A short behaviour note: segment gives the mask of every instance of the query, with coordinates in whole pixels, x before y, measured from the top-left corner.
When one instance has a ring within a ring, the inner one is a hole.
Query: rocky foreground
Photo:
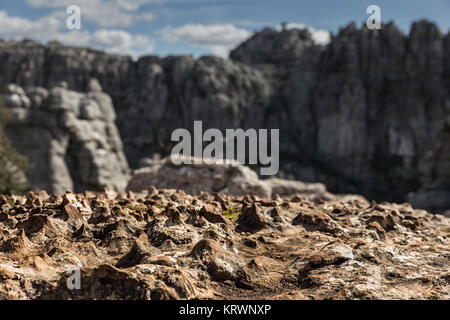
[[[194,196],[172,189],[151,189],[138,193],[117,193],[113,192],[54,195],[28,193],[26,197],[0,195],[0,298],[7,299],[303,299],[450,299],[450,219],[442,215],[433,215],[421,210],[414,210],[407,204],[371,203],[361,199],[325,201],[319,197],[306,199],[298,195],[288,199],[277,196],[272,200],[249,196],[214,195],[206,193]],[[66,282],[80,268],[80,289],[69,290]]]

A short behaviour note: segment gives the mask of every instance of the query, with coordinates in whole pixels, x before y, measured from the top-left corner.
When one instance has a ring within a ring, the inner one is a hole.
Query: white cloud
[[[106,29],[99,29],[92,33],[85,30],[76,30],[68,31],[65,26],[65,20],[55,15],[50,15],[34,21],[26,19],[21,17],[9,16],[6,11],[0,11],[0,38],[19,40],[26,38],[30,38],[43,43],[53,40],[57,40],[66,45],[81,46],[93,48],[105,51],[111,53],[124,55],[129,54],[135,58],[141,55],[149,54],[153,51],[155,44],[153,40],[143,35],[134,35],[122,30]]]
[[[170,43],[183,42],[194,47],[198,47],[209,50],[213,54],[223,57],[227,57],[230,50],[251,36],[251,31],[237,27],[231,24],[215,24],[211,25],[195,24],[187,24],[177,28],[167,27],[160,32],[163,40]]]
[[[76,4],[80,7],[81,11],[82,20],[85,19],[102,27],[123,27],[130,26],[139,21],[150,21],[154,19],[154,15],[151,12],[141,13],[137,10],[144,4],[154,2],[156,0],[76,0],[26,0],[32,7],[42,8],[61,9],[53,13],[58,15],[65,14],[65,9],[70,5]]]
[[[318,44],[326,44],[330,42],[330,32],[322,29],[316,29],[307,25],[303,23],[287,23],[286,25],[286,29],[290,30],[291,29],[308,29],[312,35],[312,39]],[[281,30],[283,26],[279,25],[278,24],[277,29],[277,30]]]
[[[53,34],[57,31],[60,26],[60,21],[56,17],[52,16],[47,16],[35,21],[31,21],[27,19],[21,17],[17,17],[9,16],[6,11],[0,10],[0,35],[5,36],[14,36],[15,38],[22,37],[30,37],[35,34],[37,35],[46,34]]]
[[[105,51],[109,53],[121,55],[130,55],[135,59],[143,55],[148,55],[154,50],[155,44],[154,40],[142,35],[133,35],[123,30],[105,29],[100,29],[92,33],[85,31],[73,31],[56,35],[53,39],[67,45],[86,47]]]
[[[154,41],[143,35],[134,35],[122,30],[110,30],[102,29],[94,32],[89,40],[88,46],[102,49],[115,54],[123,54],[124,52],[128,52],[136,58],[137,56],[151,53],[154,48]]]

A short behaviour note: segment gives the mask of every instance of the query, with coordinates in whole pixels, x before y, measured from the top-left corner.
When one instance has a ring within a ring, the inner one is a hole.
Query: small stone
[[[5,195],[0,195],[0,206],[2,206],[7,203],[7,199]]]
[[[251,239],[245,239],[243,243],[244,243],[245,246],[252,248],[257,248],[257,242]]]
[[[315,210],[315,211],[306,210],[301,212],[293,219],[292,224],[295,225],[302,225],[306,230],[311,231],[320,231],[324,232],[335,233],[339,231],[337,225],[330,216],[323,212]]]
[[[148,240],[146,233],[142,233],[135,241],[131,250],[117,262],[116,266],[121,268],[125,268],[133,266],[141,263],[145,257],[149,257],[153,255],[159,254],[162,252],[151,245]]]
[[[78,201],[75,195],[76,194],[71,193],[67,193],[62,196],[61,206],[63,207],[68,204],[74,204]]]
[[[367,224],[371,223],[372,222],[376,222],[387,232],[393,230],[396,225],[396,222],[394,217],[389,213],[384,213],[376,211],[375,210],[371,217],[367,220]]]
[[[243,204],[241,214],[238,221],[238,230],[245,232],[256,232],[264,228],[266,225],[261,214],[261,209],[259,205],[255,203],[252,204],[244,205]]]

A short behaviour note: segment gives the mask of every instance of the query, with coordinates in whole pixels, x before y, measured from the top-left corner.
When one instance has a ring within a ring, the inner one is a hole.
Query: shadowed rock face
[[[338,35],[334,36],[313,70],[302,65],[295,70],[283,89],[284,112],[277,114],[280,124],[288,122],[293,129],[291,146],[296,142],[303,152],[305,165],[309,162],[317,180],[326,182],[331,190],[341,189],[342,184],[369,195],[375,195],[388,199],[401,199],[404,194],[417,188],[424,183],[426,174],[423,170],[429,152],[435,152],[446,117],[449,113],[450,99],[447,88],[449,69],[445,68],[447,38],[443,37],[435,26],[425,22],[413,24],[409,36],[404,36],[392,25],[384,25],[381,31],[360,30],[351,25],[341,30]],[[437,163],[427,163],[433,167]]]
[[[16,83],[23,86],[40,86],[49,88],[64,79],[72,90],[86,91],[91,77],[97,78],[106,92],[112,96],[117,115],[117,123],[129,163],[135,169],[141,159],[152,156],[155,152],[166,155],[170,149],[170,134],[175,127],[191,128],[194,120],[203,119],[204,128],[280,128],[280,170],[301,180],[323,182],[334,192],[362,193],[371,198],[404,201],[408,193],[425,188],[441,193],[438,200],[425,204],[412,196],[408,199],[421,206],[441,211],[449,208],[442,195],[448,194],[449,188],[432,172],[449,173],[445,166],[448,148],[441,148],[441,134],[450,111],[449,81],[450,67],[450,35],[442,35],[434,24],[422,20],[413,25],[408,35],[403,34],[391,24],[383,25],[381,30],[359,29],[353,24],[341,29],[328,46],[314,45],[307,31],[287,30],[279,32],[267,29],[255,35],[232,52],[228,61],[219,58],[205,57],[196,60],[191,57],[144,57],[136,61],[87,49],[66,47],[54,43],[44,46],[31,41],[0,43],[0,83]]]
[[[114,122],[115,114],[110,97],[102,91],[97,81],[91,80],[88,93],[80,93],[66,89],[64,83],[49,90],[39,87],[29,87],[26,92],[16,85],[8,85],[6,93],[2,95],[11,115],[11,119],[6,128],[6,132],[15,148],[28,158],[33,167],[30,181],[37,188],[56,193],[63,193],[67,190],[98,190],[104,187],[120,190],[125,188],[129,172],[128,165],[122,149],[122,143],[117,129]]]
[[[411,193],[408,195],[408,199],[414,206],[433,209],[437,211],[445,211],[446,216],[450,216],[450,132],[450,118],[447,121],[446,127],[443,131],[437,145],[436,151],[432,153],[431,152],[425,168],[426,172],[424,185],[416,192]]]
[[[276,65],[282,67],[292,67],[299,63],[304,53],[314,46],[314,44],[309,31],[292,29],[279,32],[269,28],[267,28],[256,34],[250,39],[243,43],[230,53],[230,58],[234,61],[239,61],[251,65]]]
[[[322,299],[450,299],[449,259],[450,219],[411,208],[410,204],[370,203],[362,199],[349,201],[338,197],[336,201],[308,200],[299,194],[292,198],[264,199],[258,197],[202,194],[195,196],[171,189],[153,189],[138,193],[120,193],[108,191],[82,194],[67,193],[62,196],[29,193],[25,196],[0,197],[0,299]],[[68,282],[74,284],[75,269],[79,272],[79,288],[69,289]],[[232,209],[237,215],[228,215]]]

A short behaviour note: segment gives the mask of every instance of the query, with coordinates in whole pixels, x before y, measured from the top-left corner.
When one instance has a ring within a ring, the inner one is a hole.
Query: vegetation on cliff
[[[8,111],[3,102],[0,98],[0,194],[20,194],[30,189],[31,187],[26,178],[25,174],[31,170],[31,167],[25,157],[15,151],[11,143],[6,134],[4,129],[8,119],[9,115]]]

